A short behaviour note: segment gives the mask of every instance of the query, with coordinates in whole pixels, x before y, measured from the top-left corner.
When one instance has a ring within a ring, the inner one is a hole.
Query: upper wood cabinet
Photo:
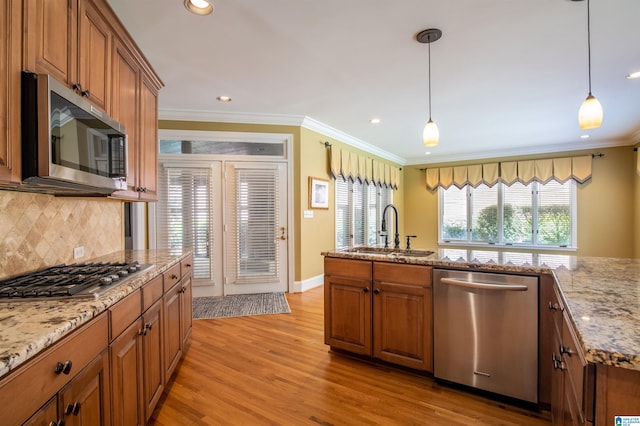
[[[37,73],[49,74],[77,92],[125,126],[128,139],[128,190],[114,193],[113,198],[132,200],[157,201],[157,144],[158,92],[163,85],[137,46],[105,0],[25,0],[21,1],[1,0],[4,12],[11,10],[11,14],[3,14],[2,32],[5,37],[2,48],[3,59],[17,52],[19,57],[22,44],[22,68]],[[14,137],[0,142],[0,164],[19,164],[20,160],[5,154],[14,152],[3,145],[19,137],[19,121],[13,120],[11,129],[7,129],[7,124],[12,117],[3,110],[19,112],[20,65],[18,60],[16,76],[11,75],[12,86],[18,93],[4,100],[0,110],[2,114],[2,135],[11,131]],[[9,87],[8,76],[1,75],[3,79],[0,88]],[[9,35],[18,39],[18,46],[9,48],[13,40]],[[0,170],[0,182],[8,179],[3,176],[8,171]],[[19,182],[20,168],[15,171],[15,181]],[[1,68],[0,73],[5,74],[5,69]],[[25,25],[23,30],[16,25]]]
[[[20,154],[20,86],[22,27],[22,2],[17,0],[0,0],[0,93],[4,94],[0,98],[0,186],[21,181]]]
[[[78,6],[79,18],[79,36],[78,43],[79,49],[78,60],[78,83],[82,94],[90,99],[92,103],[106,111],[109,111],[111,72],[111,60],[112,32],[103,14],[92,1],[81,1]]]

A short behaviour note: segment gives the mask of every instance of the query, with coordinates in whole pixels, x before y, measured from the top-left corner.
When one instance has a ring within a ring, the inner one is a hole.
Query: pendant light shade
[[[423,142],[425,147],[433,147],[438,145],[439,141],[439,131],[437,126],[430,118],[423,131]]]
[[[601,126],[603,119],[603,109],[599,101],[590,93],[582,103],[579,110],[579,115],[578,119],[580,128],[585,130],[597,128]]]
[[[581,105],[578,114],[578,120],[580,128],[585,130],[597,128],[601,126],[603,119],[603,109],[599,101],[591,94],[591,54],[590,31],[590,11],[589,0],[587,0],[587,24],[588,46],[588,79],[589,91],[588,95]]]
[[[439,141],[439,131],[437,126],[433,121],[431,117],[431,82],[430,49],[430,43],[434,42],[440,39],[442,35],[442,31],[438,29],[426,29],[417,34],[416,39],[419,43],[428,43],[428,92],[429,114],[429,119],[423,131],[423,143],[425,147],[434,147],[438,145]]]

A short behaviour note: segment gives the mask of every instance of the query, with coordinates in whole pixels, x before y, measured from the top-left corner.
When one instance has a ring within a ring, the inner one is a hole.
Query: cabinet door
[[[127,133],[128,154],[127,179],[128,190],[115,192],[114,197],[134,199],[138,199],[138,177],[137,173],[138,163],[138,128],[139,118],[138,114],[139,86],[140,69],[128,50],[120,41],[114,37],[113,50],[112,109],[111,116],[124,125]]]
[[[143,330],[142,320],[138,319],[129,326],[110,346],[110,350],[112,394],[112,425],[119,426],[142,424],[141,383],[142,372],[141,363],[140,337]]]
[[[192,283],[191,276],[189,275],[182,278],[181,306],[182,316],[181,324],[182,344],[183,352],[188,343],[192,328]]]
[[[325,275],[324,283],[325,289],[325,343],[333,347],[364,355],[372,355],[371,338],[371,281],[354,279],[329,275]]]
[[[169,290],[165,295],[163,299],[163,313],[164,343],[165,352],[164,364],[165,371],[164,373],[165,381],[169,380],[179,361],[181,356],[182,338],[180,327],[180,322],[182,317],[181,306],[181,296],[182,286],[180,282]]]
[[[64,415],[65,426],[87,426],[110,425],[109,373],[108,352],[106,350],[100,355],[70,382],[59,394],[59,399]]]
[[[425,288],[417,286],[379,282],[374,281],[373,314],[374,357],[396,364],[420,370],[432,371],[431,288]]]
[[[50,399],[47,403],[30,418],[26,422],[21,425],[23,426],[54,426],[58,425],[58,414],[57,395]]]
[[[158,149],[158,115],[157,90],[147,78],[143,78],[141,86],[140,111],[141,123],[140,131],[139,168],[139,173],[140,199],[146,201],[157,201]]]
[[[0,182],[21,182],[20,151],[20,91],[21,83],[20,79],[21,63],[21,35],[22,31],[21,16],[21,2],[17,0],[0,0],[0,63],[5,65],[0,67],[0,93],[4,94],[0,98]]]
[[[111,43],[112,33],[103,16],[92,2],[88,0],[80,1],[79,8],[79,69],[79,77],[78,82],[81,87],[81,94],[89,98],[91,102],[105,111],[108,111],[109,92],[111,77],[110,67],[111,61]]]
[[[76,79],[77,41],[77,5],[76,0],[26,0],[26,4],[24,17],[26,40],[24,46],[24,62],[27,69],[34,72],[49,74],[70,87]]]
[[[143,319],[145,330],[142,341],[143,365],[143,386],[145,423],[150,417],[164,389],[163,382],[163,374],[164,370],[163,359],[163,319],[162,300],[159,300],[143,314]]]

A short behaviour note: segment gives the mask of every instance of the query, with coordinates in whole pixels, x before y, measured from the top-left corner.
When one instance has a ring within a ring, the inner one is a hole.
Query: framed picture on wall
[[[328,180],[313,177],[309,177],[309,204],[310,208],[321,209],[329,209],[329,184]]]

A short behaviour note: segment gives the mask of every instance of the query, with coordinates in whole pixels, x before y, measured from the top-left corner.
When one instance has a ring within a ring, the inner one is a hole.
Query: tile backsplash
[[[55,197],[53,196],[0,190],[0,279],[57,264],[80,262],[123,249],[123,231],[122,227],[123,213],[122,202],[104,199]],[[73,248],[79,246],[84,246],[84,257],[73,260]]]

